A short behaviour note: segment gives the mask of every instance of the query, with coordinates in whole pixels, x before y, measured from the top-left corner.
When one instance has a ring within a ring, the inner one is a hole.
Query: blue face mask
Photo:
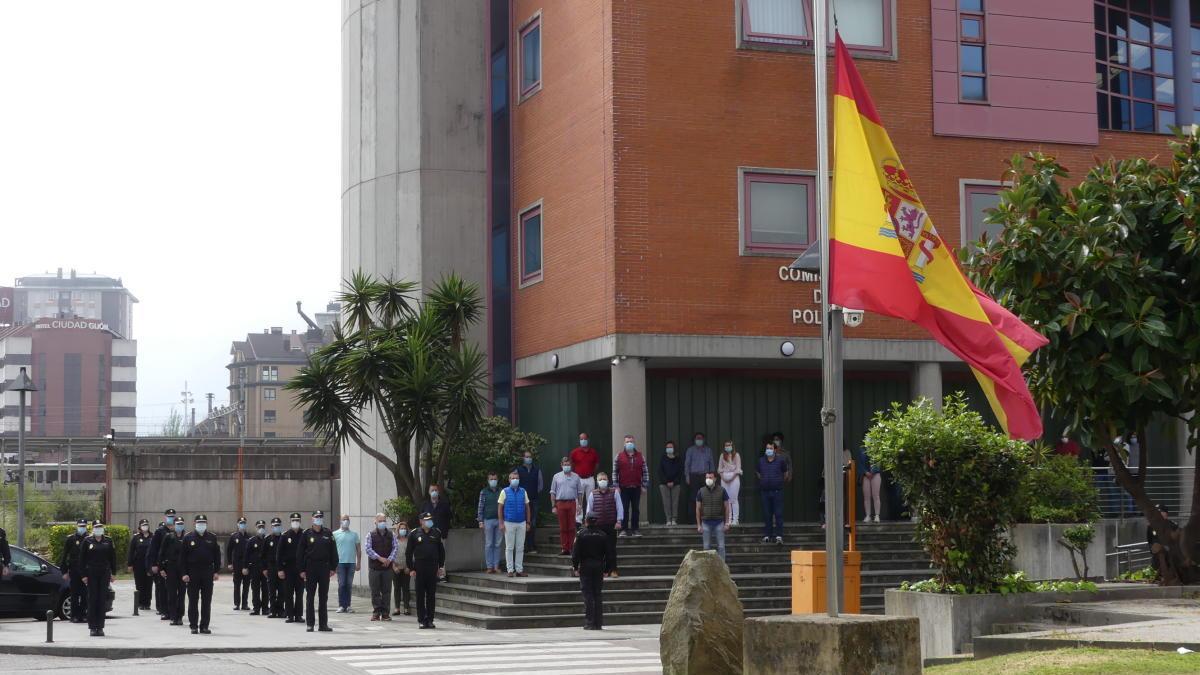
[[[431,499],[435,499],[439,496],[439,492],[437,490],[433,490],[429,492]]]
[[[523,460],[524,464],[528,466],[533,464],[533,459],[530,457],[525,457]]]
[[[283,529],[281,525],[277,525],[272,528],[274,534],[281,534]]]
[[[766,457],[774,457],[775,455],[775,450],[772,448],[766,448],[765,453]]]
[[[176,533],[181,533],[184,531],[184,527],[182,523],[177,523],[174,525],[174,529]]]
[[[265,528],[258,528],[256,533],[260,536],[265,536],[266,532]]]
[[[167,516],[165,520],[165,521],[167,525],[171,525],[174,523],[175,517],[173,516]]]
[[[207,527],[206,523],[196,523],[195,528],[196,532],[202,534],[206,531]]]
[[[563,465],[562,468],[563,473],[568,474],[572,473],[572,467],[569,465]]]
[[[314,518],[312,522],[314,526],[322,526],[323,524],[323,519],[321,518]]]
[[[432,529],[434,522],[431,520],[426,520],[422,522],[424,523],[423,524],[426,529]]]
[[[588,439],[580,439],[579,444],[580,442],[580,447],[587,447],[589,442]]]
[[[398,530],[398,536],[402,537],[406,537],[408,533],[408,529],[403,529]]]
[[[515,478],[511,478],[513,479],[510,479],[510,485],[514,490],[518,487],[520,483],[519,479]]]
[[[86,527],[79,527],[77,526],[76,530],[77,534],[82,535],[86,533]]]
[[[381,530],[382,531],[387,529],[389,525],[385,522],[377,522],[376,525],[377,529]]]
[[[493,489],[497,487],[498,483],[498,479],[488,479],[488,486]]]
[[[239,531],[243,531],[247,528],[245,523],[238,523],[237,528],[238,526]]]
[[[635,448],[635,444],[631,442],[624,444],[624,449],[627,451],[632,452]]]

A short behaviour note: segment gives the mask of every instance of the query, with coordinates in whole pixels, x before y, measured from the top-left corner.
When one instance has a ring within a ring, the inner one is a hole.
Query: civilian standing
[[[743,473],[741,456],[730,439],[724,443],[722,454],[718,464],[718,473],[721,484],[728,496],[731,513],[729,524],[733,526],[739,523],[740,510],[739,499],[741,477]]]
[[[882,471],[879,466],[871,461],[864,448],[860,447],[858,453],[858,466],[861,479],[864,514],[863,522],[880,522]]]
[[[634,437],[627,434],[624,438],[623,450],[613,461],[613,475],[619,488],[624,512],[621,520],[622,526],[620,536],[642,537],[639,527],[640,500],[642,491],[649,488],[649,478],[648,467],[643,455],[637,450]]]
[[[350,520],[348,515],[342,514],[340,521],[340,528],[332,534],[337,548],[338,558],[337,573],[339,607],[337,613],[343,613],[352,612],[351,606],[351,596],[354,574],[361,569],[360,546],[360,537],[357,532],[350,530]]]
[[[604,571],[605,576],[619,577],[617,566],[616,531],[621,529],[624,512],[622,501],[616,491],[611,487],[608,474],[601,472],[597,474],[597,487],[589,497],[586,506],[586,512],[596,517],[596,525],[605,535],[607,539],[608,552],[606,556],[607,567]]]
[[[540,497],[545,488],[544,481],[544,474],[536,464],[531,451],[524,451],[522,462],[515,470],[520,481],[520,486],[526,493],[531,503],[531,507],[524,546],[524,552],[537,553],[535,533],[537,525],[537,514]]]
[[[773,538],[776,544],[783,544],[783,489],[786,478],[790,470],[788,461],[776,456],[776,449],[773,444],[767,446],[762,457],[758,460],[757,475],[763,505],[764,523],[764,535],[762,539],[764,543],[770,542]]]
[[[659,489],[667,525],[672,526],[677,524],[678,510],[682,486],[685,480],[683,459],[677,455],[674,441],[667,441],[664,454],[660,460],[659,473]]]
[[[368,561],[368,578],[373,610],[371,621],[391,621],[390,609],[391,589],[393,574],[392,566],[398,553],[398,545],[396,537],[391,531],[384,513],[376,513],[373,530],[366,536],[364,546]]]
[[[561,471],[552,478],[550,493],[552,501],[552,508],[558,520],[560,539],[560,556],[570,556],[576,529],[576,515],[582,493],[582,485],[579,477],[574,474],[570,458],[564,457],[561,464]]]
[[[704,484],[705,474],[716,471],[716,466],[711,449],[706,445],[706,435],[702,432],[695,432],[694,437],[694,444],[687,449],[685,457],[685,472],[687,476],[690,494],[695,494]]]
[[[501,536],[499,527],[498,500],[501,491],[498,486],[498,476],[496,472],[488,472],[487,477],[487,485],[480,491],[477,507],[477,521],[483,532],[483,547],[485,570],[489,574],[494,574],[498,572]]]
[[[587,497],[595,488],[596,478],[596,473],[600,466],[600,460],[599,453],[590,446],[590,441],[587,433],[581,432],[579,436],[579,445],[569,453],[569,457],[574,471],[581,481],[581,490],[580,505],[586,503]],[[576,523],[582,523],[584,512],[580,507],[576,515]]]
[[[451,509],[448,500],[437,484],[429,486],[428,497],[421,506],[421,511],[432,515],[434,522],[434,526],[438,529],[441,536],[441,541],[446,541],[451,527]]]
[[[402,519],[396,526],[397,550],[392,564],[393,580],[392,578],[395,609],[392,615],[410,615],[411,611],[410,590],[411,592],[410,578],[406,552],[409,532],[407,519]]]
[[[695,499],[695,514],[698,525],[696,530],[702,534],[703,550],[711,550],[712,538],[716,539],[718,554],[722,561],[726,561],[725,546],[725,533],[729,530],[731,517],[730,496],[724,488],[717,484],[716,474],[711,472],[705,476],[705,486],[698,490]]]
[[[508,577],[523,577],[527,576],[523,569],[525,533],[532,511],[532,507],[528,494],[520,485],[520,479],[515,471],[509,474],[509,486],[502,491],[498,501],[502,518],[500,528],[505,537],[505,556]]]

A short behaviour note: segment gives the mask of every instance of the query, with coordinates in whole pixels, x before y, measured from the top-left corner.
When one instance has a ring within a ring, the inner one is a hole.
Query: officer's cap
[[[264,520],[261,519],[256,521],[256,527],[265,527],[266,523]]]
[[[428,519],[432,519],[433,516],[428,512],[423,512],[425,513],[420,514],[419,518],[422,520]]]
[[[104,523],[101,519],[97,519],[92,522],[93,529],[95,527],[104,527]]]
[[[245,524],[248,522],[245,516],[243,516],[238,519],[237,523],[240,524]]]
[[[85,519],[81,518],[79,520],[78,518],[76,525],[79,526],[87,527],[89,522]]]
[[[324,514],[322,510],[317,510],[312,513],[312,518],[323,518]]]
[[[290,519],[293,520],[300,520],[301,518],[301,514],[297,512],[294,512],[290,514]]]
[[[145,525],[149,525],[149,521],[144,518],[139,520],[139,526],[145,524]]]
[[[207,523],[207,516],[204,514],[198,514],[195,518],[195,523]]]
[[[282,522],[281,518],[277,517],[273,517],[271,521],[272,526],[273,525],[280,525],[283,523]]]
[[[164,511],[164,515],[171,516],[177,515],[176,514],[176,510],[172,508],[168,508]]]
[[[1167,513],[1169,514],[1170,512],[1166,505],[1162,503],[1158,503],[1160,504],[1156,505],[1156,510]]]

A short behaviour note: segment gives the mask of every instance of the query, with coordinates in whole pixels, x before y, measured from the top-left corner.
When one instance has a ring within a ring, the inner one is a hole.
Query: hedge
[[[130,539],[130,530],[127,526],[110,524],[105,526],[105,533],[114,543],[118,571],[123,571],[127,558],[127,551]],[[75,532],[75,525],[56,525],[51,527],[49,537],[50,561],[57,566],[61,559],[65,539]]]

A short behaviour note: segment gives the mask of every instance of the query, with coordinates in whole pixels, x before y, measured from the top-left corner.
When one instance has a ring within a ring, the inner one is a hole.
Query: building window
[[[276,410],[263,410],[263,424],[274,424],[276,421]]]
[[[982,240],[990,240],[998,236],[1002,229],[1002,225],[985,222],[987,217],[987,210],[997,207],[1000,200],[999,193],[1008,186],[993,183],[963,181],[960,198],[962,222],[962,245],[976,245]]]
[[[814,176],[776,173],[747,172],[743,175],[742,196],[743,252],[794,253],[803,250],[816,239],[815,180]]]
[[[542,80],[541,72],[542,64],[542,55],[540,33],[541,14],[539,13],[529,20],[519,31],[519,40],[521,57],[519,78],[520,86],[520,94],[522,98],[528,97],[541,88]]]
[[[276,399],[276,388],[263,388],[263,399],[272,401]]]
[[[959,0],[959,70],[960,102],[987,102],[986,56],[986,24],[984,10],[984,0]]]
[[[272,366],[263,366],[261,370],[261,380],[271,382],[278,381],[278,376],[279,374],[278,367]]]
[[[1174,82],[1170,9],[1170,3],[1162,0],[1110,0],[1096,2],[1094,6],[1095,44],[1098,124],[1100,128],[1125,131],[1169,133],[1169,127],[1175,120]],[[1194,27],[1192,42],[1200,39]],[[1193,72],[1197,68],[1193,56]],[[1199,43],[1193,47],[1200,50]]]
[[[263,438],[274,438],[276,437],[276,433],[274,432],[264,432],[263,434]]]
[[[812,39],[813,0],[741,0],[742,16],[742,37],[745,42],[811,48]],[[847,46],[857,52],[892,53],[892,0],[838,0],[836,4],[838,27]],[[834,43],[834,24],[832,11],[827,13],[829,42]]]
[[[541,204],[529,208],[520,214],[520,261],[521,283],[526,284],[533,283],[541,279],[543,267],[542,253],[543,233]]]

